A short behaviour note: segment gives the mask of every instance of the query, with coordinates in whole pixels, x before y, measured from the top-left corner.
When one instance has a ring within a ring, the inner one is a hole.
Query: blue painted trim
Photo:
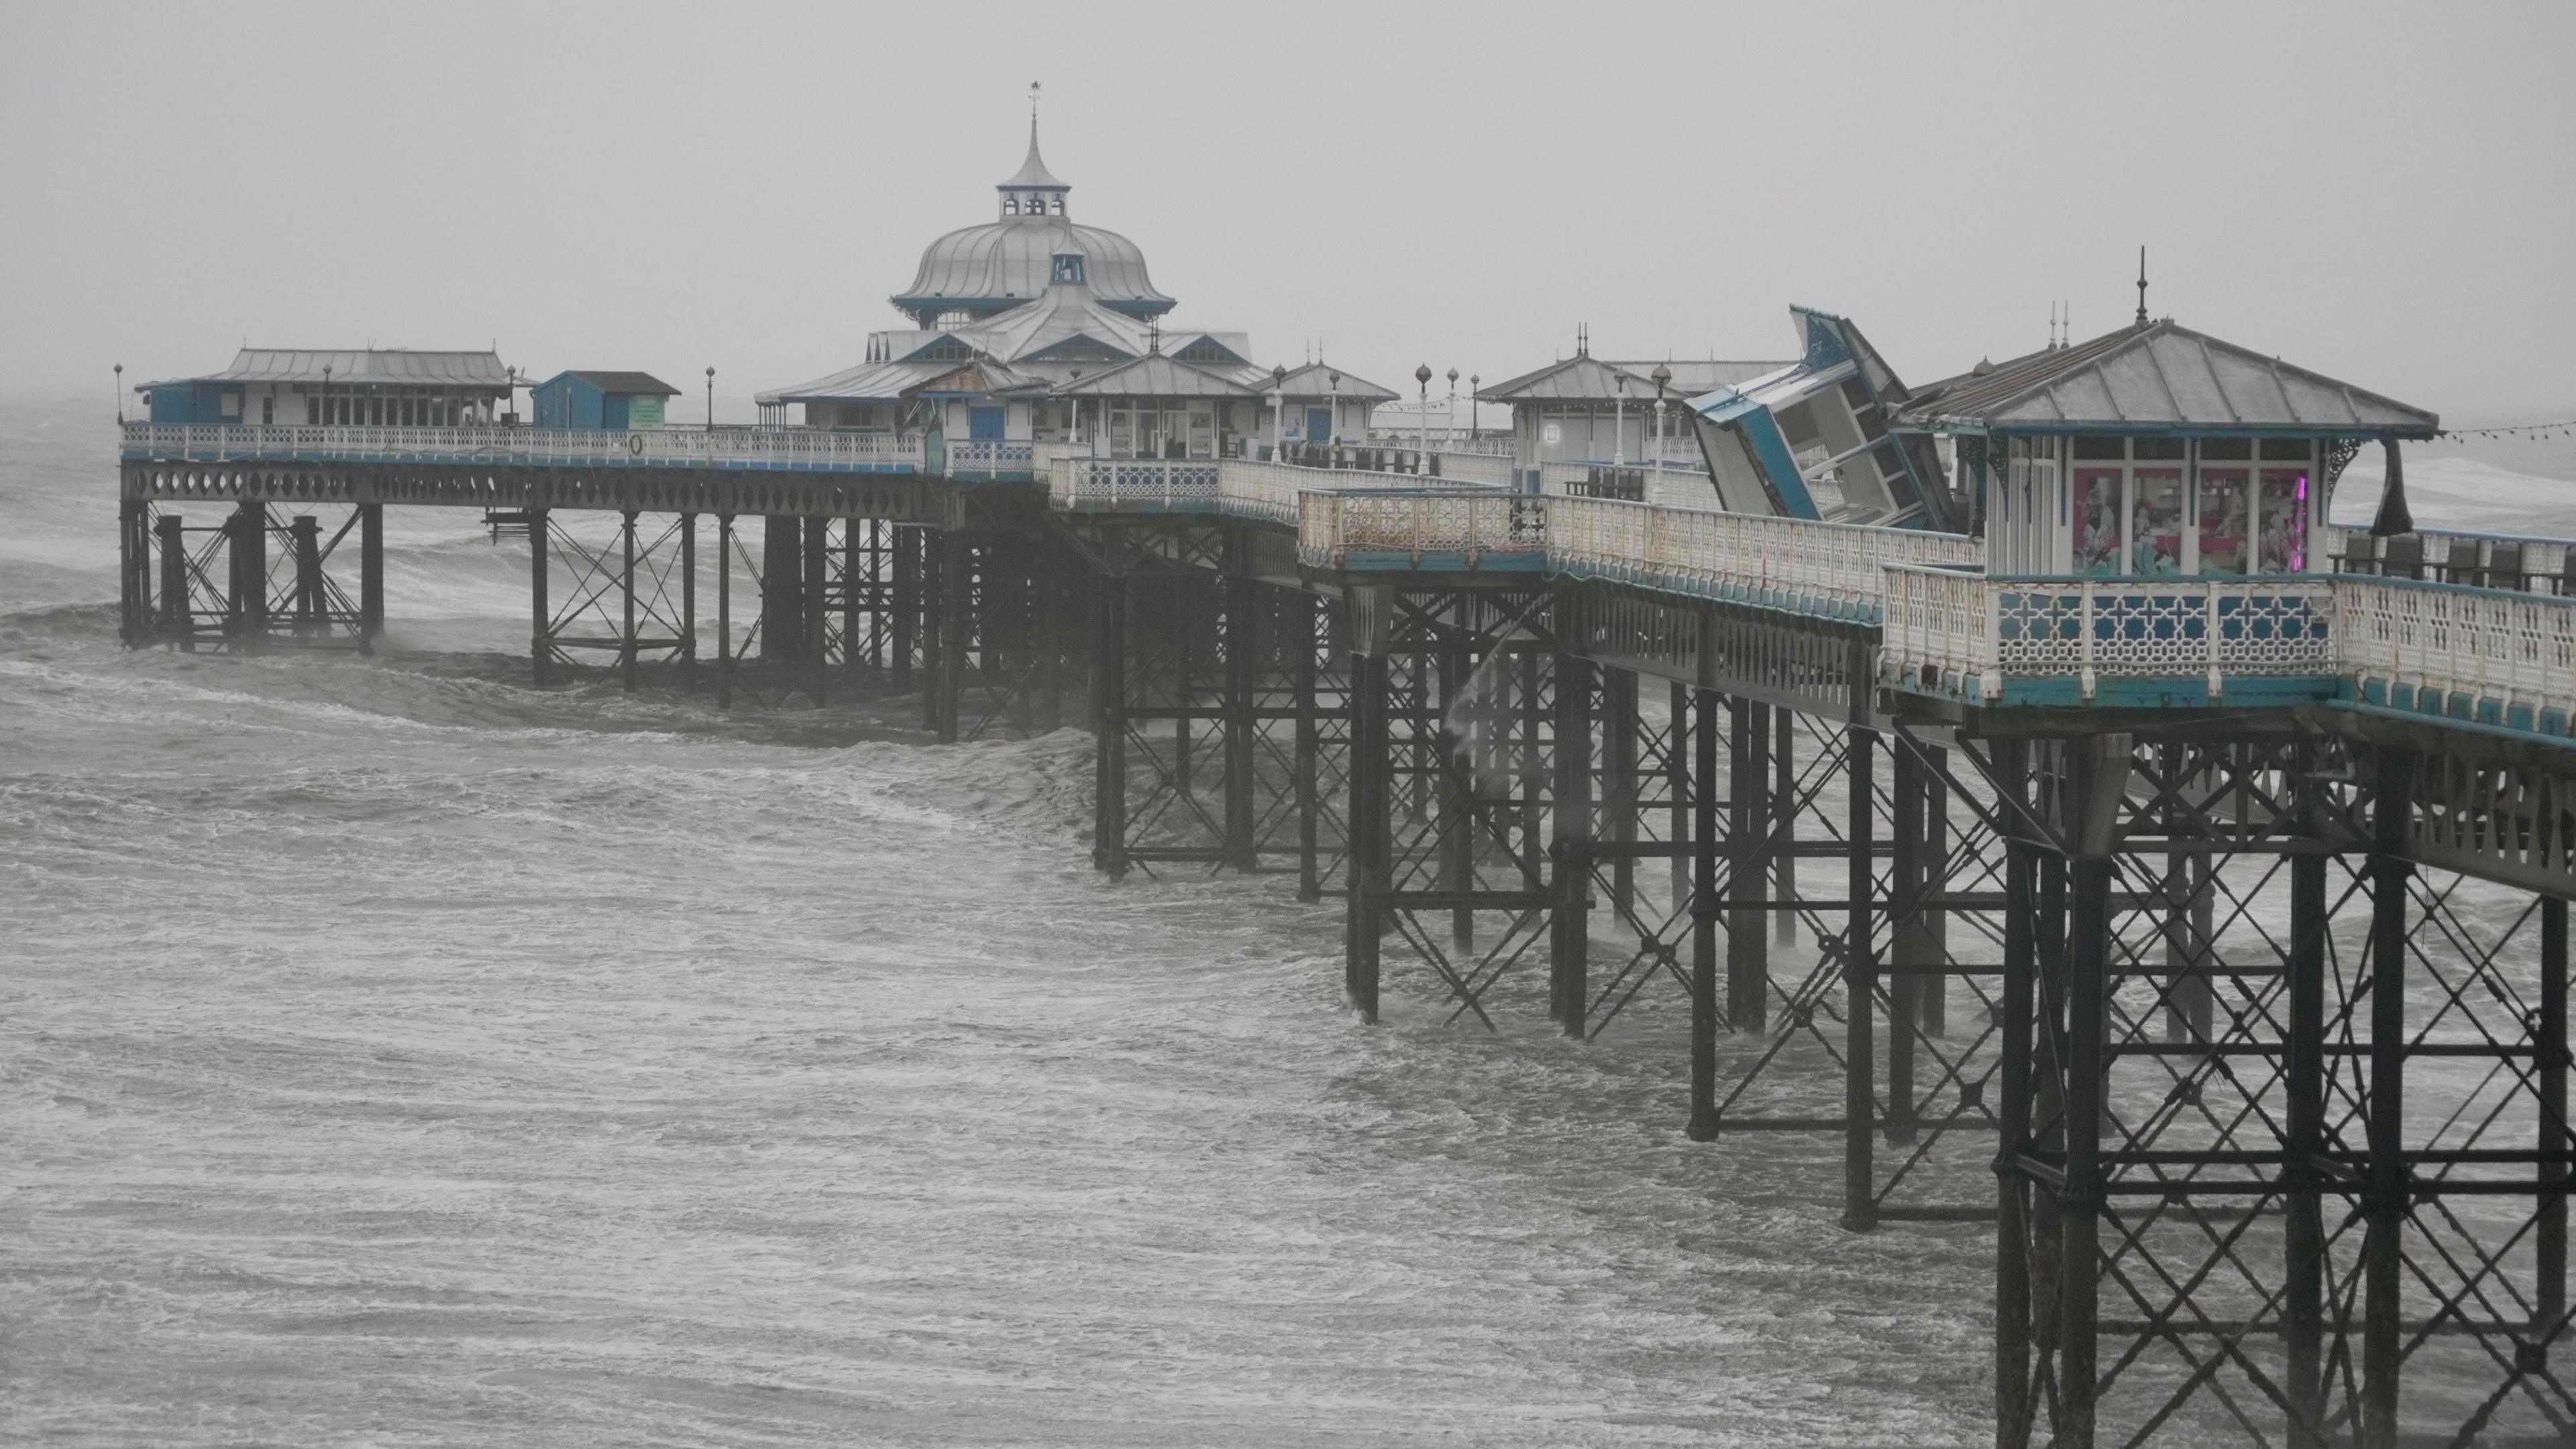
[[[1765,474],[1769,476],[1785,513],[1790,516],[1808,520],[1820,520],[1820,516],[1775,419],[1768,409],[1758,407],[1742,416],[1741,427]]]

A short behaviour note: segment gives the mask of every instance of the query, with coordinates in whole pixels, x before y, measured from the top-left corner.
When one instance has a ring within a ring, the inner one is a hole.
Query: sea
[[[1104,880],[1088,866],[1089,735],[936,745],[899,700],[726,713],[682,694],[532,686],[525,658],[525,541],[493,542],[470,513],[389,512],[382,654],[126,652],[116,638],[114,430],[103,401],[36,396],[0,406],[0,1442],[46,1445],[1949,1445],[1990,1439],[1990,1230],[1937,1224],[1855,1235],[1835,1226],[1840,1144],[1828,1133],[1685,1141],[1686,1004],[1660,990],[1588,1044],[1552,1031],[1534,967],[1499,994],[1495,1032],[1451,1022],[1436,980],[1392,950],[1382,1023],[1363,1027],[1342,1002],[1338,907],[1299,903],[1287,876]],[[2460,508],[2512,488],[2526,532],[2545,502],[2576,532],[2576,485],[2457,458]],[[2439,522],[2448,472],[2411,462],[2419,520]]]

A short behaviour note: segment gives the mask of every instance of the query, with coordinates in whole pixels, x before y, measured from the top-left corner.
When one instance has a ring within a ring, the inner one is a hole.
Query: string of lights
[[[2576,436],[2576,419],[2564,421],[2479,428],[2442,429],[2437,435],[2438,440],[2461,441],[2472,439],[2523,438],[2535,440]]]

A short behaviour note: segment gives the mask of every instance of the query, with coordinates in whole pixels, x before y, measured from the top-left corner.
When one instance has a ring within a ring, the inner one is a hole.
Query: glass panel
[[[2116,437],[2079,436],[2073,439],[2074,457],[2079,460],[2119,460],[2125,457],[2125,439]]]
[[[2312,441],[2307,439],[2291,439],[2270,438],[2260,441],[2260,456],[2264,461],[2306,460],[2312,457]]]
[[[2133,440],[2132,457],[2142,460],[2182,460],[2186,455],[2185,439],[2173,437],[2142,437]]]
[[[2260,475],[2260,536],[2259,571],[2266,573],[2304,572],[2309,486],[2309,473],[2303,469],[2263,469]]]
[[[1133,457],[1134,445],[1130,412],[1124,407],[1115,407],[1109,412],[1109,433],[1110,455],[1115,458]]]
[[[2199,571],[2203,574],[2241,574],[2246,572],[2249,506],[2247,469],[2204,469],[2200,476]]]
[[[2200,456],[2206,461],[2249,461],[2252,457],[2252,440],[2245,438],[2205,438],[2200,442]]]
[[[2182,470],[2167,468],[2139,468],[2133,474],[2133,500],[2130,524],[2130,572],[2137,576],[2172,575],[2181,571],[2183,496]]]
[[[2117,469],[2078,469],[2074,473],[2072,520],[2072,570],[2078,575],[2111,575],[2120,573],[2121,536],[2119,519],[2120,473]]]

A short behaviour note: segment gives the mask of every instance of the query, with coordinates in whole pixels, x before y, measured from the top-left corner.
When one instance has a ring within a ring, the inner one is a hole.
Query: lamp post
[[[1624,467],[1624,405],[1628,382],[1628,376],[1623,371],[1616,379],[1617,390],[1614,405],[1614,448],[1613,469]]]
[[[1453,366],[1445,373],[1449,387],[1448,398],[1444,414],[1444,447],[1455,448],[1455,407],[1457,399],[1457,383],[1461,373]]]
[[[332,402],[330,394],[333,369],[332,364],[326,363],[323,369],[323,379],[321,401],[322,415],[319,421],[325,426],[333,421]]]
[[[1273,419],[1272,461],[1281,461],[1284,437],[1284,386],[1286,375],[1285,365],[1275,364],[1272,373],[1273,386],[1271,396]]]
[[[1337,448],[1340,442],[1339,431],[1340,418],[1338,402],[1338,395],[1341,376],[1337,371],[1328,371],[1330,408],[1329,433],[1331,444]]]
[[[712,406],[712,383],[716,369],[711,365],[705,368],[706,386],[706,412],[704,430],[711,434],[713,425]]]
[[[122,377],[122,363],[114,363],[116,407],[117,420],[121,427],[124,422]]]
[[[1470,428],[1470,443],[1473,448],[1480,440],[1480,420],[1477,413],[1478,398],[1481,388],[1481,374],[1471,374],[1469,378]]]
[[[1418,385],[1418,454],[1428,455],[1428,412],[1427,389],[1433,374],[1427,363],[1419,364],[1415,375]],[[1417,468],[1421,467],[1421,460],[1417,458]]]
[[[1660,476],[1665,466],[1665,425],[1667,404],[1666,397],[1672,374],[1667,364],[1659,363],[1650,376],[1656,385],[1657,393],[1655,404],[1655,468],[1660,486]]]

